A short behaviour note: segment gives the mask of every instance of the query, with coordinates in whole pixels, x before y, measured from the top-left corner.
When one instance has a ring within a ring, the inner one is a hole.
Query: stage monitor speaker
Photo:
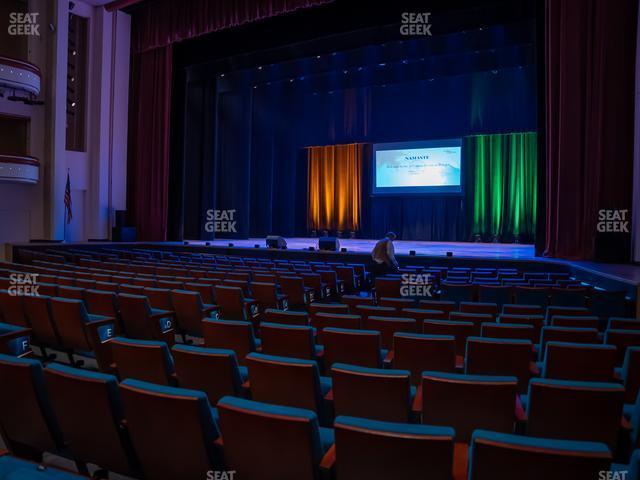
[[[280,236],[271,235],[266,238],[266,245],[268,248],[285,249],[286,249],[287,245],[287,243],[285,239],[281,236]]]
[[[127,226],[127,214],[126,210],[116,210],[115,213],[115,227],[118,228]]]
[[[339,240],[335,237],[321,237],[318,241],[318,249],[322,251],[338,251],[340,247],[339,244]]]

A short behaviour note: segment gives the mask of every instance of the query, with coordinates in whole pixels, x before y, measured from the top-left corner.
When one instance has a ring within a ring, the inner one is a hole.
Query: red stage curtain
[[[546,0],[545,38],[546,112],[546,233],[545,256],[585,259],[593,258],[598,209],[631,209],[633,141],[633,99],[637,0]]]
[[[138,239],[143,240],[166,240],[168,203],[170,117],[172,67],[172,46],[165,46],[135,56],[132,68],[133,90],[135,108],[132,114],[132,133],[133,142],[128,171],[129,177],[128,203],[131,216],[138,230]]]
[[[361,185],[364,144],[346,144],[312,147],[308,147],[308,226],[310,230],[353,231],[358,231],[360,226],[361,206]]]
[[[132,13],[132,93],[130,117],[131,136],[129,153],[128,206],[138,231],[139,240],[165,241],[167,236],[171,81],[172,75],[172,43],[219,30],[313,6],[329,3],[334,0],[160,0],[148,3]]]

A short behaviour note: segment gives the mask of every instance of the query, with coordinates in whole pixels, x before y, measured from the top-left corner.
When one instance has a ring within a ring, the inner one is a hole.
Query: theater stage
[[[444,242],[412,241],[394,240],[396,255],[408,255],[411,250],[415,251],[418,256],[446,257],[447,252],[451,252],[455,257],[470,258],[483,258],[531,260],[535,259],[534,246],[529,244],[478,243],[462,242]],[[348,252],[363,254],[371,252],[377,240],[369,239],[339,239],[341,248],[346,248]],[[235,247],[244,248],[253,248],[257,244],[264,248],[266,238],[250,238],[241,240],[229,239],[221,239],[208,241],[213,246],[227,247],[229,243],[233,243]],[[318,248],[318,238],[286,238],[288,250],[306,250],[310,247]],[[205,241],[189,241],[190,244],[205,245]]]

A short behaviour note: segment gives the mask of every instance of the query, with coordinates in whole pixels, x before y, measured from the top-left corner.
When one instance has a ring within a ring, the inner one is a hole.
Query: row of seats
[[[579,418],[597,405],[604,394],[596,388],[582,388],[578,393],[582,402],[573,402],[554,385],[546,385],[528,399],[531,422],[536,402],[540,405],[535,431],[552,433],[551,438],[536,436],[531,430],[526,436],[474,428],[472,432],[465,431],[465,423],[475,414],[479,422],[500,427],[493,410],[508,406],[506,400],[514,391],[512,379],[499,377],[474,379],[456,383],[455,402],[466,413],[462,419],[453,414],[453,405],[447,405],[446,392],[452,389],[445,375],[424,397],[442,409],[436,425],[413,425],[341,415],[328,427],[323,427],[312,410],[225,396],[212,407],[204,393],[196,390],[163,386],[131,379],[118,383],[114,376],[53,364],[43,369],[38,361],[0,356],[0,380],[9,390],[0,397],[0,425],[10,447],[56,453],[80,463],[93,463],[104,469],[137,478],[170,479],[206,479],[206,472],[233,470],[241,479],[317,479],[323,474],[334,474],[335,478],[408,479],[421,478],[428,470],[429,478],[456,479],[468,478],[473,480],[501,478],[591,478],[603,471],[625,471],[636,476],[640,455],[637,451],[625,465],[612,464],[613,456],[607,442],[556,439],[554,433],[571,427],[571,435],[580,437],[584,423],[596,423],[596,433],[605,422],[593,417]],[[489,385],[496,390],[496,402],[482,397],[481,392]],[[551,400],[545,388],[556,391],[556,398]],[[509,408],[513,411],[514,401],[511,395]],[[577,404],[577,413],[568,403]],[[478,415],[482,409],[491,415]],[[457,426],[441,425],[449,421]]]

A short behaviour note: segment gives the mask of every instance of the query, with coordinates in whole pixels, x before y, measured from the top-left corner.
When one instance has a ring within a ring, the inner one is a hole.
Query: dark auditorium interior
[[[0,480],[640,480],[640,0],[0,0]]]

